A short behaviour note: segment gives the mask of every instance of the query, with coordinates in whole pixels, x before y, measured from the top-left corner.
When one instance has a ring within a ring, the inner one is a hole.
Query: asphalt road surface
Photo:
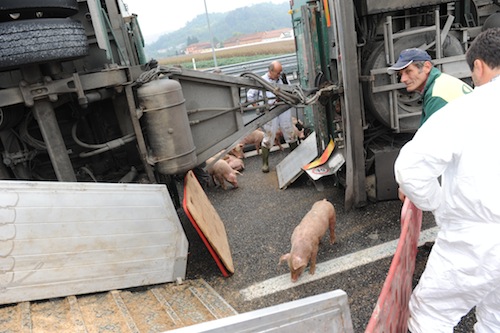
[[[186,278],[203,278],[232,306],[240,313],[246,312],[338,289],[344,290],[348,295],[351,315],[355,332],[363,332],[370,318],[389,268],[394,248],[400,233],[401,202],[397,200],[374,203],[370,203],[365,207],[345,212],[343,188],[335,186],[334,177],[324,177],[321,191],[304,174],[284,190],[279,190],[275,167],[290,150],[271,152],[270,159],[270,172],[265,174],[260,171],[261,163],[260,156],[249,157],[244,160],[246,168],[238,180],[240,188],[224,190],[219,187],[210,187],[205,192],[224,223],[235,267],[235,274],[225,279],[181,208],[179,214],[190,243]],[[279,257],[289,251],[292,231],[315,202],[324,198],[334,204],[337,213],[336,242],[330,246],[326,234],[320,246],[315,275],[310,275],[306,270],[296,283],[291,283],[287,264],[278,266]],[[419,246],[413,285],[415,285],[424,267],[430,248],[426,246]],[[431,213],[424,213],[421,237],[431,238],[436,227]],[[472,312],[460,322],[455,332],[473,332],[474,316]]]

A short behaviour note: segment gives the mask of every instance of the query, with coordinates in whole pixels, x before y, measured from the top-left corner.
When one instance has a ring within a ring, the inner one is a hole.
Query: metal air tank
[[[168,79],[160,79],[146,83],[137,90],[140,105],[144,114],[146,128],[149,144],[152,150],[153,155],[149,158],[154,161],[157,171],[163,174],[178,174],[183,173],[193,168],[197,165],[197,157],[185,105],[185,101],[180,83],[174,80]]]

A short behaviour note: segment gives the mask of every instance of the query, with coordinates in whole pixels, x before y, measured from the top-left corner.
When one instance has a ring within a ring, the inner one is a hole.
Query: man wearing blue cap
[[[410,48],[402,51],[396,63],[387,70],[388,74],[398,73],[408,92],[419,92],[423,97],[423,106],[420,126],[435,112],[451,101],[459,97],[472,91],[471,87],[461,80],[450,75],[443,73],[438,69],[433,66],[430,55],[426,51],[416,48]]]

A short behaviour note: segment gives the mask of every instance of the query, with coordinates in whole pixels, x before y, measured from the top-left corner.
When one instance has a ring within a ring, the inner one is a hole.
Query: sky
[[[129,14],[137,14],[139,23],[147,45],[153,42],[160,36],[165,33],[177,30],[185,26],[187,22],[201,14],[205,15],[205,2],[208,13],[221,13],[230,11],[239,8],[261,3],[269,2],[277,4],[286,2],[289,0],[186,0],[182,1],[174,0],[122,0],[127,5]]]

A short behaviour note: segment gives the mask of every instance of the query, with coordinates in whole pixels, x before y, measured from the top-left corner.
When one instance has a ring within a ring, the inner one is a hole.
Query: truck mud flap
[[[5,304],[83,294],[169,282],[185,277],[187,258],[188,242],[165,185],[35,182],[1,181],[0,198],[1,205],[0,242],[0,304]]]
[[[204,191],[193,172],[191,170],[185,175],[184,188],[183,209],[213,258],[224,277],[228,277],[234,273],[234,266],[226,231],[223,223],[218,214],[210,202]]]
[[[189,332],[208,333],[237,332],[261,332],[286,333],[290,332],[345,333],[354,333],[348,302],[347,294],[341,290],[335,290],[333,291],[262,309],[216,320],[200,324],[190,326],[170,331],[172,333],[185,333]]]

